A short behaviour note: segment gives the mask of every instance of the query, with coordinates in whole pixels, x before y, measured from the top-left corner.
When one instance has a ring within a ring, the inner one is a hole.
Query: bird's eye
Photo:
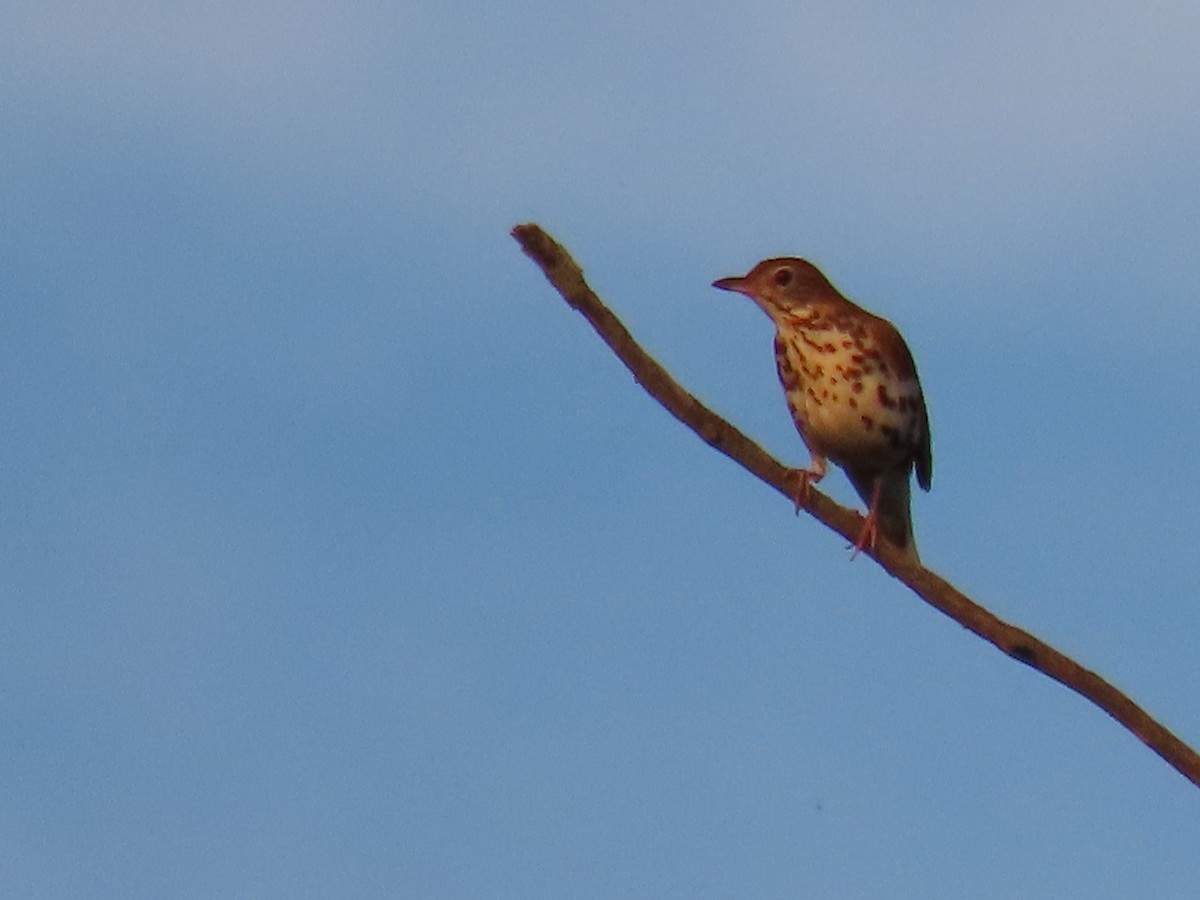
[[[776,285],[781,287],[785,287],[791,283],[793,278],[794,273],[790,267],[780,267],[774,274],[773,279]]]

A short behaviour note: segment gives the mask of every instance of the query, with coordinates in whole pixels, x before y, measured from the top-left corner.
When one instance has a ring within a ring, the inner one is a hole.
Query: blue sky
[[[769,321],[709,282],[782,252],[810,257],[847,293],[902,328],[920,367],[934,428],[934,491],[914,498],[923,559],[977,599],[1113,680],[1192,744],[1200,742],[1197,484],[1200,201],[1200,9],[1189,3],[809,4],[314,3],[72,4],[11,2],[0,35],[5,298],[0,308],[0,547],[6,627],[0,630],[0,879],[14,897],[1190,897],[1200,876],[1197,791],[1096,709],[964,633],[747,475],[659,411],[520,253],[508,228],[538,220],[575,253],[596,288],[679,380],[786,461],[804,460],[772,369]],[[847,504],[854,494],[837,471],[823,485]]]

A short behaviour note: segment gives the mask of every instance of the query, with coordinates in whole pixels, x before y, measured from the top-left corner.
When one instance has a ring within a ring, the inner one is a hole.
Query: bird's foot
[[[792,496],[794,503],[794,513],[798,516],[802,508],[808,504],[812,485],[818,482],[823,478],[825,473],[823,467],[811,469],[795,468],[788,470],[788,483],[793,486]]]
[[[881,499],[883,483],[881,479],[877,479],[873,487],[871,502],[858,539],[853,545],[853,551],[850,558],[852,562],[860,553],[869,548],[873,551],[876,545],[879,518],[878,511]]]
[[[878,531],[878,518],[876,512],[873,508],[868,513],[864,520],[863,526],[857,541],[848,547],[853,549],[850,559],[853,560],[866,549],[875,550]]]

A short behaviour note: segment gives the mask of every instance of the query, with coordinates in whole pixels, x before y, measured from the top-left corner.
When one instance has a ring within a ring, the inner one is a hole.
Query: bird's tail
[[[875,511],[879,532],[891,542],[906,551],[914,561],[920,562],[913,534],[910,505],[911,499],[911,465],[900,471],[891,471],[867,476],[851,471],[847,472],[849,479],[870,511],[873,501],[877,503]],[[879,492],[876,502],[877,485]]]

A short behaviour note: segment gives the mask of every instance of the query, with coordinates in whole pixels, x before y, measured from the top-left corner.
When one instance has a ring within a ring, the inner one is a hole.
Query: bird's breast
[[[888,357],[867,329],[860,327],[840,327],[835,323],[812,319],[807,321],[777,322],[776,355],[780,378],[796,425],[811,445],[842,465],[892,465],[911,455],[920,442],[924,419],[924,406],[918,382]]]

